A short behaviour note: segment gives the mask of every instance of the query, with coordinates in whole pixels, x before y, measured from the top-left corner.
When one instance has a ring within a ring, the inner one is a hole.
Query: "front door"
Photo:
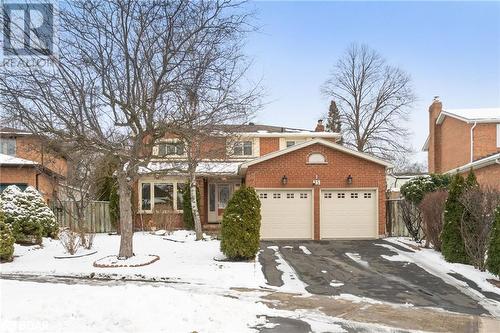
[[[215,183],[210,183],[208,187],[208,223],[218,223],[222,220],[222,216],[230,198],[232,191],[233,184]]]

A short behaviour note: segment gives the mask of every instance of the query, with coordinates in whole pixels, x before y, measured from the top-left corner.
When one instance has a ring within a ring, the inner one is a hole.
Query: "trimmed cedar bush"
[[[456,174],[453,179],[449,189],[449,195],[445,205],[444,225],[441,236],[442,244],[442,252],[446,260],[450,262],[467,264],[471,263],[466,252],[461,230],[462,218],[467,218],[464,214],[464,208],[460,200],[461,195],[468,187],[477,186],[477,182],[475,176],[471,170],[466,180],[460,175]]]
[[[4,222],[4,214],[0,210],[0,262],[7,262],[12,261],[13,257],[15,240],[12,233],[11,226]]]
[[[227,258],[234,260],[241,260],[254,259],[259,249],[261,214],[260,210],[261,204],[256,192],[254,188],[243,186],[234,193],[225,210],[223,216],[221,231],[221,250]]]
[[[404,198],[410,201],[418,206],[427,193],[433,192],[442,189],[447,189],[451,182],[451,177],[448,175],[432,174],[428,176],[422,176],[416,177],[412,179],[403,185],[401,187],[400,191]]]
[[[194,230],[194,219],[192,211],[191,198],[190,183],[185,183],[183,189],[182,194],[183,200],[182,205],[183,203],[183,217],[184,227],[189,230]],[[197,201],[198,211],[200,211],[200,193],[198,187],[196,189],[196,195]]]
[[[59,227],[56,221],[55,215],[45,202],[41,194],[33,187],[29,186],[24,192],[25,198],[30,204],[29,210],[30,214],[30,218],[34,219],[42,225],[42,232],[43,237],[50,237],[56,239],[59,232]]]
[[[490,241],[488,251],[488,257],[486,263],[488,269],[492,274],[500,275],[500,205],[496,210],[496,219],[491,231]]]

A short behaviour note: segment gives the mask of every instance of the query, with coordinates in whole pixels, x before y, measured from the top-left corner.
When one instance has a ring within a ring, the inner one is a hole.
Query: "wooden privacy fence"
[[[85,226],[89,232],[96,233],[113,232],[117,230],[112,226],[111,222],[109,205],[109,201],[93,201],[86,207],[85,216]],[[56,216],[57,221],[60,227],[69,227],[71,228],[76,227],[77,221],[75,217],[76,215],[76,206],[74,202],[66,201],[64,202],[60,202],[53,206],[53,210]]]
[[[387,202],[386,213],[387,217],[386,222],[386,230],[389,236],[393,236],[404,237],[409,236],[409,233],[402,219],[401,213],[401,209],[400,205],[401,203],[401,199],[389,199],[385,202]]]

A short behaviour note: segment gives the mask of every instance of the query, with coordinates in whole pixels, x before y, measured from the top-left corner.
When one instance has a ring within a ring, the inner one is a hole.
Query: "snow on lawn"
[[[482,272],[469,265],[454,263],[450,263],[445,260],[442,254],[432,249],[421,248],[420,251],[408,252],[402,251],[390,245],[384,244],[376,244],[385,247],[398,253],[392,256],[381,255],[384,259],[392,261],[398,261],[414,263],[434,275],[438,276],[446,282],[456,286],[476,299],[494,315],[500,316],[500,302],[488,299],[478,292],[470,287],[464,282],[453,277],[448,273],[457,273],[477,284],[480,289],[487,292],[492,292],[500,295],[500,289],[487,281],[487,279],[497,279],[496,276],[488,272]],[[403,247],[404,243],[416,246],[421,245],[402,237],[393,237],[383,239],[386,241]],[[410,249],[412,247],[405,246]]]
[[[160,256],[160,260],[146,266],[138,267],[97,268],[92,266],[95,260],[111,255],[116,255],[119,249],[120,237],[115,235],[97,234],[94,241],[94,248],[99,251],[93,255],[78,258],[62,259],[55,259],[54,256],[63,254],[64,250],[59,241],[45,238],[43,242],[43,248],[33,247],[15,246],[15,257],[13,262],[0,264],[0,273],[22,273],[54,275],[87,275],[91,273],[114,274],[132,276],[138,275],[148,278],[163,278],[185,282],[207,284],[219,288],[239,287],[256,288],[265,286],[266,282],[262,272],[260,263],[256,260],[251,262],[226,262],[214,261],[214,257],[222,257],[220,250],[220,242],[216,240],[204,241],[194,241],[192,237],[186,237],[185,231],[180,231],[181,235],[174,233],[173,238],[188,240],[184,242],[175,242],[163,239],[163,237],[144,233],[134,233],[134,253],[138,255],[155,254]]]
[[[42,332],[199,332],[250,332],[255,325],[264,324],[266,320],[261,315],[274,312],[261,303],[206,293],[196,293],[189,290],[176,289],[165,286],[136,285],[131,283],[118,286],[73,285],[26,282],[0,280],[1,299],[0,308],[1,332],[17,332],[21,331]]]

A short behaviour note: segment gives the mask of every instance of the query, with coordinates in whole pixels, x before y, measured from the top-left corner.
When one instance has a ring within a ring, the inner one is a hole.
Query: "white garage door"
[[[375,238],[378,236],[377,223],[377,202],[375,190],[357,190],[353,191],[347,190],[321,190],[320,208],[321,212],[320,217],[320,230],[321,238],[350,238],[354,239],[359,238]]]
[[[261,203],[261,213],[262,217],[261,226],[261,239],[312,239],[312,192],[309,190],[279,190],[261,189],[257,190]]]

